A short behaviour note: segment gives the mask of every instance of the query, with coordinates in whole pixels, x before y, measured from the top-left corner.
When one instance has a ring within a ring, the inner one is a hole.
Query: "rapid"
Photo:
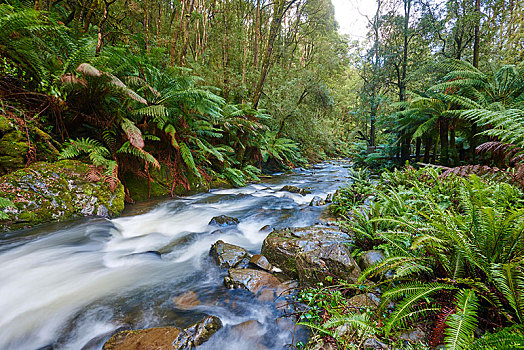
[[[182,328],[200,320],[204,315],[217,315],[225,327],[203,345],[201,349],[251,349],[249,335],[232,334],[227,327],[249,320],[258,320],[263,326],[263,346],[269,349],[283,349],[298,338],[275,323],[276,311],[244,290],[228,290],[222,283],[227,270],[218,267],[209,256],[210,246],[219,239],[239,246],[258,254],[268,231],[260,229],[269,224],[270,228],[297,227],[315,224],[326,207],[308,206],[314,196],[325,197],[347,181],[349,163],[342,161],[320,163],[310,169],[298,169],[290,174],[280,174],[262,182],[237,189],[219,189],[191,196],[140,203],[127,209],[122,217],[111,220],[93,218],[43,225],[34,229],[0,234],[0,350],[34,350],[43,348],[57,350],[101,349],[108,337],[116,330],[124,326],[134,329],[170,325]],[[198,295],[201,304],[190,310],[177,308],[171,299],[189,289]],[[238,218],[240,222],[237,226],[221,228],[207,224],[218,214]],[[312,193],[304,196],[279,190],[285,185],[291,185],[309,189]]]

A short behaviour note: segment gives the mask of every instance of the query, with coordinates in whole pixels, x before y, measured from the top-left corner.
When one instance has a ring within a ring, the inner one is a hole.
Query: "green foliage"
[[[8,208],[15,206],[13,202],[10,200],[6,198],[2,197],[0,197],[0,220],[4,220],[9,219],[9,215],[2,210]]]
[[[382,292],[380,312],[370,314],[373,320],[382,322],[382,340],[392,344],[397,332],[420,323],[434,323],[431,338],[435,347],[443,338],[446,348],[461,349],[475,348],[476,344],[484,344],[489,348],[493,335],[479,336],[478,329],[487,332],[522,324],[524,284],[522,258],[524,254],[524,195],[521,189],[510,184],[496,181],[492,178],[473,175],[466,178],[451,175],[443,177],[440,171],[432,168],[408,168],[403,171],[384,172],[377,181],[358,174],[354,176],[354,182],[341,189],[335,197],[332,210],[345,215],[344,227],[353,234],[356,257],[363,250],[380,249],[386,257],[363,271],[358,279],[363,289],[379,287]],[[500,334],[501,343],[516,344],[522,339],[517,330]],[[342,298],[332,308],[339,310],[345,305],[346,299]],[[314,319],[317,327],[325,327],[326,319]],[[322,316],[324,306],[314,313]],[[321,293],[321,288],[309,294]]]

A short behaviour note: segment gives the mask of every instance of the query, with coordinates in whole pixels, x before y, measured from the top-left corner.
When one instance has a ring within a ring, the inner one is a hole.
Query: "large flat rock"
[[[335,243],[347,243],[351,242],[349,235],[343,232],[336,226],[312,226],[300,228],[288,228],[280,230],[275,230],[268,235],[264,241],[262,248],[262,253],[269,261],[273,265],[278,267],[288,276],[294,278],[298,278],[296,262],[296,258],[298,254],[319,249],[320,248],[329,246]]]

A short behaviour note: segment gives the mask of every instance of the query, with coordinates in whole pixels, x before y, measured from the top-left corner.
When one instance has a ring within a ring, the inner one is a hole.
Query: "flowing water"
[[[257,320],[263,324],[261,341],[268,349],[283,349],[294,340],[292,332],[276,324],[277,315],[274,308],[259,301],[246,290],[227,290],[222,283],[227,271],[216,266],[208,254],[211,245],[219,239],[245,248],[257,254],[267,233],[259,230],[267,224],[274,228],[315,224],[325,207],[313,207],[308,205],[313,197],[332,193],[347,180],[347,162],[326,162],[308,170],[300,169],[289,175],[278,175],[267,181],[242,188],[217,190],[188,197],[139,204],[128,209],[124,216],[113,220],[87,219],[47,225],[31,230],[0,235],[0,349],[34,350],[40,348],[81,350],[100,349],[111,333],[124,325],[134,329],[170,325],[184,328],[207,315],[219,316],[225,327],[212,337],[202,348],[209,349],[252,349],[252,335],[231,333],[230,326],[249,320]],[[177,308],[172,299],[190,289],[202,302],[190,311]],[[219,228],[208,225],[211,218],[218,215],[237,217],[241,222],[237,227]],[[310,189],[312,193],[305,196],[279,191],[284,184]]]

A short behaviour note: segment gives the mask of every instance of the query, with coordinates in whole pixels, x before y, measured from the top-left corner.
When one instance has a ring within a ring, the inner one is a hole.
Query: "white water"
[[[110,332],[123,325],[138,328],[166,325],[185,327],[207,314],[218,315],[226,326],[254,319],[263,323],[268,332],[266,346],[275,349],[283,349],[291,340],[291,334],[274,327],[275,310],[259,302],[246,292],[226,290],[221,284],[226,270],[218,269],[208,256],[209,247],[219,239],[244,247],[253,252],[258,252],[267,233],[259,232],[264,225],[277,227],[310,225],[316,222],[322,208],[307,206],[313,196],[331,194],[345,179],[346,169],[340,164],[325,164],[322,170],[303,171],[273,179],[271,183],[257,184],[238,189],[218,190],[181,199],[166,200],[147,213],[110,220],[93,219],[63,224],[61,229],[56,230],[56,225],[45,226],[23,235],[10,234],[8,239],[0,240],[0,350],[32,350],[51,345],[53,349],[78,350],[90,343],[89,349],[100,349]],[[170,298],[188,290],[194,290],[199,296],[203,303],[191,312],[176,309]],[[251,341],[230,335],[225,327],[205,349],[222,349],[224,344],[238,344],[230,349],[241,349]],[[238,227],[220,228],[222,232],[210,234],[218,228],[207,225],[211,218],[218,215],[228,215],[241,219]],[[305,196],[277,191],[285,184],[312,188],[312,194]],[[150,251],[162,251],[161,256]]]

